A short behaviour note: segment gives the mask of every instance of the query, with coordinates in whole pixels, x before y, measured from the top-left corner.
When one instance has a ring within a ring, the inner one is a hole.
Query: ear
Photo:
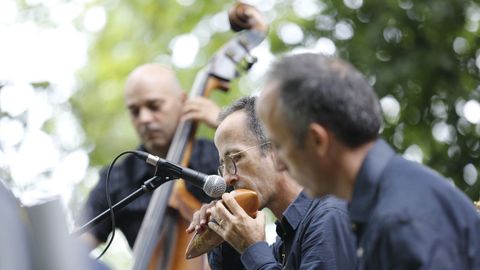
[[[319,157],[324,157],[327,153],[330,146],[331,138],[330,139],[330,134],[324,126],[317,123],[311,123],[309,126],[307,139],[308,147],[312,147],[316,153]]]
[[[183,91],[182,91],[180,95],[180,99],[182,103],[185,103],[188,97],[186,93]]]

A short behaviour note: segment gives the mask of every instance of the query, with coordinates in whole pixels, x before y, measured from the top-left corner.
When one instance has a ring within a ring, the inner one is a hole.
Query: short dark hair
[[[356,147],[377,138],[382,122],[382,117],[378,99],[372,88],[362,74],[351,65],[341,59],[328,57],[318,54],[306,53],[304,54],[290,55],[282,58],[274,63],[267,75],[267,82],[273,83],[279,92],[280,102],[280,109],[286,118],[286,124],[293,132],[299,146],[303,146],[304,141],[309,124],[313,122],[323,125],[329,129],[345,144],[350,147]]]
[[[270,150],[270,144],[264,144],[269,141],[265,133],[263,127],[258,118],[256,114],[255,104],[256,102],[256,97],[252,96],[247,96],[239,99],[235,101],[231,104],[222,109],[218,117],[218,122],[222,122],[226,118],[233,113],[239,111],[244,111],[246,115],[246,118],[248,130],[257,140],[259,144],[263,144],[260,148],[263,154],[264,152]]]

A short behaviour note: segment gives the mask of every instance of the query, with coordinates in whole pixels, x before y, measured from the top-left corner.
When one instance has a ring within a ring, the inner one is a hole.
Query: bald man
[[[130,114],[132,123],[142,143],[137,149],[165,158],[178,125],[182,121],[193,120],[202,122],[213,128],[217,127],[218,106],[206,98],[200,97],[188,100],[178,81],[174,72],[165,66],[157,64],[146,64],[137,68],[130,73],[125,84],[125,102]],[[148,179],[154,175],[154,169],[132,156],[129,156],[117,164],[111,172],[109,186],[111,199],[113,204],[123,199],[141,186]],[[132,249],[152,195],[150,192],[134,200],[115,216],[116,225],[124,234]],[[194,145],[189,167],[207,174],[216,174],[218,165],[218,153],[212,142],[205,140],[197,140]],[[81,222],[87,222],[108,208],[105,193],[105,183],[108,167],[101,169],[100,179],[89,195],[82,215]],[[83,235],[91,248],[98,246],[101,242],[105,242],[111,230],[111,221],[108,219],[93,227],[91,231]],[[209,198],[202,190],[187,184],[188,190],[198,199],[202,202],[210,202]]]

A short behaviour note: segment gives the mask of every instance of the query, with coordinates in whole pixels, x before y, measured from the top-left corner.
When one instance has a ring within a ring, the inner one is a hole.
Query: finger
[[[207,219],[208,221],[210,217],[210,213],[209,209],[213,207],[216,201],[216,200],[212,202],[203,206],[202,207],[199,211],[200,211],[199,217],[200,221],[200,225],[202,225],[202,226],[207,224]]]
[[[229,223],[229,219],[230,217],[226,215],[230,215],[229,211],[225,207],[222,202],[223,201],[218,201],[215,205],[215,206],[210,209],[211,213],[211,217],[212,217],[208,223],[208,227],[213,230],[223,238],[224,238],[225,228],[227,223]]]
[[[204,104],[208,102],[212,102],[210,100],[206,98],[201,96],[196,96],[198,97],[194,97],[188,100],[188,103],[190,103],[198,105]]]
[[[198,211],[196,212],[195,212],[192,218],[192,220],[189,226],[186,230],[187,233],[190,233],[197,229],[196,228],[198,224],[199,215],[199,211]]]
[[[216,222],[211,221],[209,222],[208,223],[208,227],[224,239],[224,232],[221,228]]]
[[[192,112],[199,111],[197,107],[190,104],[186,104],[182,110],[182,115],[184,115]]]
[[[186,229],[186,233],[190,234],[191,233],[195,231],[195,225],[194,227],[193,223],[190,223],[189,227]]]
[[[207,209],[206,212],[206,213],[209,217],[209,219],[208,220],[212,219],[212,210],[214,206],[214,205],[213,203],[212,207]]]
[[[230,213],[229,211],[222,202],[223,201],[219,201],[214,205],[216,206],[211,209],[211,214],[212,216],[217,222],[221,220],[226,221],[230,221],[233,217]]]
[[[205,98],[201,98],[203,99],[197,99],[189,101],[184,108],[185,109],[200,111],[202,111],[206,113],[211,112],[213,115],[216,111],[217,115],[220,110],[220,109],[217,104],[210,100]]]
[[[203,206],[200,210],[199,219],[199,224],[202,225],[206,224],[207,215],[206,210],[205,206],[204,208]]]
[[[185,103],[198,108],[208,106],[208,107],[215,106],[217,105],[211,100],[207,98],[198,96],[190,99]]]
[[[182,115],[181,120],[181,121],[196,120],[203,120],[204,118],[204,116],[202,112],[198,111],[191,111]]]
[[[247,215],[247,214],[244,210],[238,203],[231,194],[227,193],[224,193],[222,196],[222,200],[228,208],[232,214],[236,216],[240,216]]]
[[[188,108],[193,109],[198,108],[202,106],[202,103],[197,101],[198,100],[192,99],[194,100],[190,100],[185,103],[184,108]]]

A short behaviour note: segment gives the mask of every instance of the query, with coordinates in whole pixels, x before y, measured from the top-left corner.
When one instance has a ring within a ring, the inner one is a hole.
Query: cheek
[[[319,180],[322,176],[322,174],[318,172],[318,164],[315,163],[314,160],[310,160],[310,158],[305,158],[302,163],[298,164],[297,171],[300,175],[302,179],[302,185],[307,188],[312,195],[316,195],[318,193],[317,189],[320,187],[318,182]]]
[[[176,128],[177,124],[180,122],[181,114],[181,109],[177,110],[173,109],[169,111],[162,117],[165,117],[165,123],[168,123],[172,128]]]
[[[157,112],[155,116],[155,122],[162,127],[163,130],[168,132],[171,133],[175,130],[179,121],[180,116],[178,116],[172,111],[169,112],[171,113],[167,113],[162,111],[163,112]]]
[[[138,133],[140,134],[143,133],[143,125],[140,123],[141,122],[133,118],[131,120],[133,126],[137,132]]]
[[[262,189],[265,188],[264,182],[265,184],[267,180],[268,182],[268,177],[271,177],[271,174],[267,174],[267,173],[264,167],[262,166],[263,162],[254,162],[256,163],[245,164],[243,168],[243,172],[239,175],[243,176],[244,181],[243,185],[245,185],[256,190],[261,192],[262,191],[258,189]]]
[[[288,158],[287,151],[286,153],[285,148],[276,148],[274,149],[278,163],[282,163],[286,165],[287,165],[291,162],[290,161]]]
[[[286,165],[288,170],[297,170],[297,160],[295,156],[294,155],[293,151],[292,151],[286,147],[281,149],[278,153],[281,163],[282,162]]]
[[[306,182],[306,161],[303,155],[299,155],[295,153],[290,153],[287,156],[285,163],[290,174],[293,178],[297,180],[297,182],[303,186],[305,186]]]

